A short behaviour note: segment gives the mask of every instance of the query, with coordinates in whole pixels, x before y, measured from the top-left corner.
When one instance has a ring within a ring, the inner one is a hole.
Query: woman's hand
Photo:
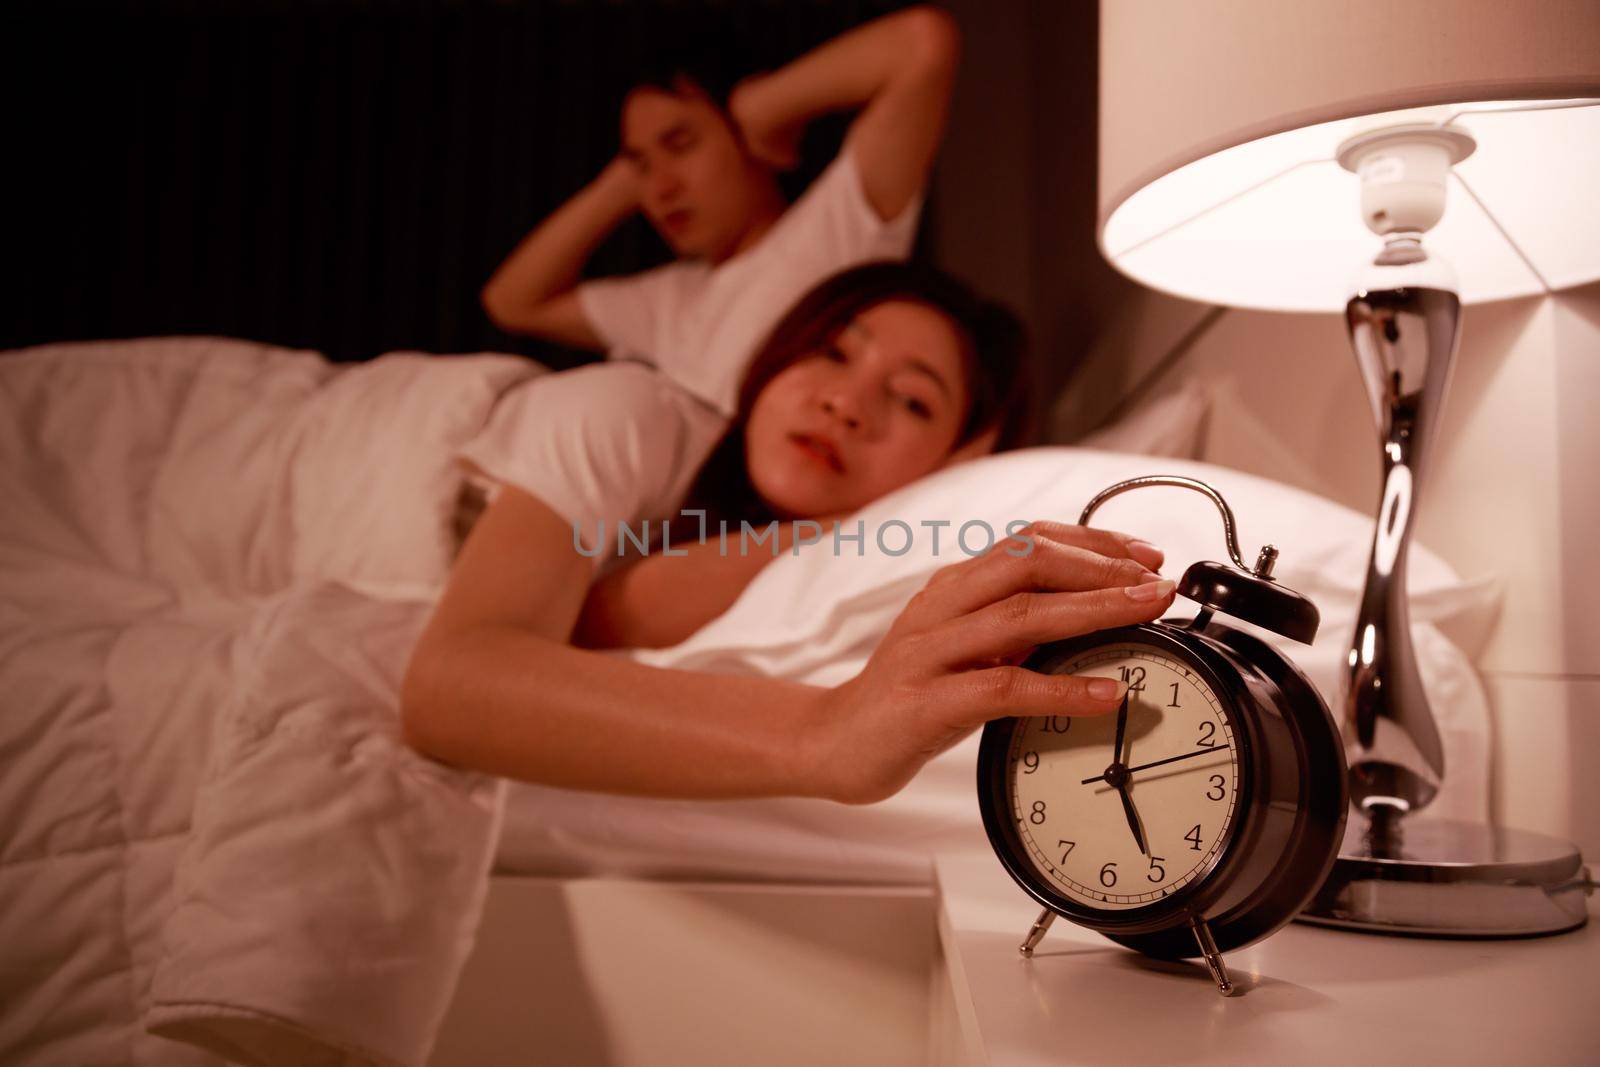
[[[945,567],[908,603],[859,676],[825,693],[805,762],[821,794],[849,803],[869,803],[889,797],[905,785],[923,764],[989,720],[1009,715],[1094,715],[1116,710],[1126,686],[1118,681],[1036,673],[1016,665],[1039,644],[1113,627],[1151,621],[1170,607],[1175,585],[1152,572],[1162,561],[1160,551],[1125,534],[1041,521],[1018,535],[1033,540],[1033,550],[1022,556],[1009,538],[982,556]]]

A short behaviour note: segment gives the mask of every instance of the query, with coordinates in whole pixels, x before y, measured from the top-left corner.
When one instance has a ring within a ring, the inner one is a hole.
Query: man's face
[[[670,93],[654,88],[635,89],[625,100],[622,115],[622,154],[639,168],[642,211],[679,257],[702,257],[717,263],[738,251],[773,192],[771,172],[746,154],[721,110],[704,94],[685,84],[684,92]]]

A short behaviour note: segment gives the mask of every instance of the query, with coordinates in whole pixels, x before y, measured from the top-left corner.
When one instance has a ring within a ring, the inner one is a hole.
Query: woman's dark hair
[[[1024,330],[1016,315],[1002,305],[980,297],[960,280],[928,266],[876,261],[835,274],[806,293],[775,326],[746,369],[733,422],[694,478],[684,508],[706,510],[708,520],[766,522],[775,518],[749,482],[743,432],[759,395],[772,379],[797,361],[823,349],[861,312],[890,300],[924,304],[948,317],[958,333],[968,408],[954,448],[998,427],[995,452],[1026,445],[1032,429],[1031,376]]]

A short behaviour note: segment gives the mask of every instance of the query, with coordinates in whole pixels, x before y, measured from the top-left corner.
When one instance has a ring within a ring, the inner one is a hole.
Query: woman
[[[664,643],[681,638],[730,604],[770,554],[723,555],[715,539],[683,557],[656,556],[603,576],[590,592],[596,562],[575,551],[572,514],[508,482],[474,527],[409,666],[401,696],[407,736],[421,752],[449,763],[563,787],[673,797],[806,795],[864,804],[895,794],[922,764],[989,719],[1011,714],[1100,714],[1116,709],[1122,683],[1036,674],[1014,665],[1040,642],[1157,618],[1171,603],[1173,583],[1157,579],[1160,551],[1122,534],[1042,522],[1023,532],[1033,549],[1022,555],[1001,548],[945,567],[911,600],[858,677],[834,688],[650,667],[572,645],[573,637],[592,645]],[[736,421],[702,467],[689,496],[717,517],[772,516],[788,521],[843,515],[926,474],[1012,441],[1023,387],[1016,347],[1004,345],[1005,319],[948,278],[899,265],[875,264],[834,277],[810,294],[780,323],[748,372]],[[660,450],[637,451],[642,467]]]

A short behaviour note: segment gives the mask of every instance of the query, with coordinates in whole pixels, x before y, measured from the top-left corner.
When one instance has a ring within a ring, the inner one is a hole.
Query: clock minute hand
[[[1113,764],[1121,764],[1128,710],[1129,691],[1125,693],[1117,714],[1113,759]]]
[[[1218,745],[1204,748],[1126,769],[1128,774],[1195,757],[1228,750],[1229,745]],[[1082,784],[1092,784],[1105,779],[1105,774],[1082,780]]]

